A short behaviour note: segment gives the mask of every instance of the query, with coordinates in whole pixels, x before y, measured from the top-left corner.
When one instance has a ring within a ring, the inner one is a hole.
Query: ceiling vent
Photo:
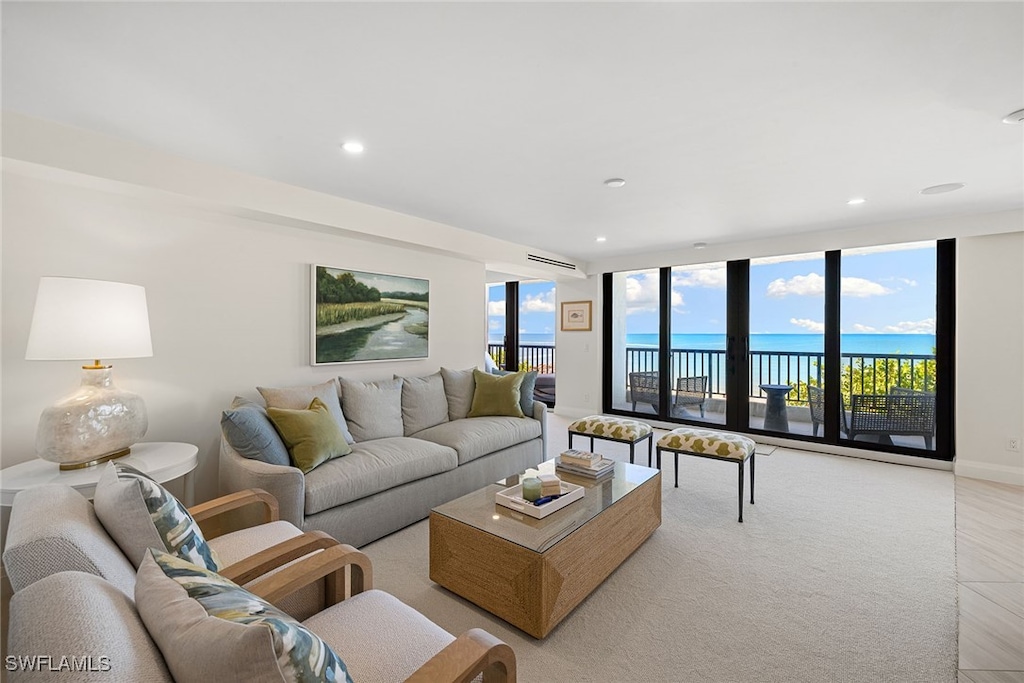
[[[527,254],[527,260],[558,267],[574,271],[576,270],[576,266],[572,263],[560,261],[537,255],[531,254]]]

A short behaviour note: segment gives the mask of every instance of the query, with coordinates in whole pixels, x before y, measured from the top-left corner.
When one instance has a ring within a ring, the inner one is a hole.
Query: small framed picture
[[[583,301],[561,302],[561,331],[591,331],[592,327],[592,301]]]

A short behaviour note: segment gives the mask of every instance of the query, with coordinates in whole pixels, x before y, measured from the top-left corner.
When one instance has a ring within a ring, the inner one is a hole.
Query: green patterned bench
[[[739,515],[739,522],[743,523],[743,514],[744,462],[749,459],[750,465],[750,503],[754,504],[755,443],[752,439],[743,436],[702,429],[683,427],[671,431],[660,438],[657,445],[657,468],[661,470],[661,458],[663,450],[674,454],[675,476],[675,487],[678,487],[679,469],[679,453],[738,463]]]
[[[628,443],[630,447],[630,463],[634,463],[634,450],[637,443],[646,439],[648,443],[648,466],[652,465],[653,445],[653,430],[651,426],[643,422],[635,420],[598,415],[592,415],[577,420],[568,426],[568,434],[569,448],[572,448],[573,435],[589,436],[590,440],[590,450],[593,451],[595,439],[601,439],[615,442]]]

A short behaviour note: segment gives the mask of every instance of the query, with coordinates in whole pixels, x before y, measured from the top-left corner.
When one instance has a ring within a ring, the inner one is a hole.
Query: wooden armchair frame
[[[260,579],[249,587],[252,592],[273,604],[309,584],[323,579],[326,583],[328,606],[372,588],[372,564],[368,556],[351,546],[341,543],[324,548],[320,552],[299,561],[270,576]],[[482,629],[470,629],[459,636],[425,663],[406,680],[410,683],[434,683],[438,682],[467,683],[482,674],[484,683],[516,683],[516,661],[514,652],[510,646]],[[344,589],[347,569],[349,577],[350,590],[347,595]]]

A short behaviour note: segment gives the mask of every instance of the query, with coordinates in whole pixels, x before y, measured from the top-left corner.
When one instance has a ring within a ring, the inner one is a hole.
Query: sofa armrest
[[[350,568],[350,596],[372,589],[372,564],[368,556],[349,545],[339,543],[302,559],[278,572],[258,580],[246,587],[254,594],[274,604],[298,590],[319,580],[325,580],[326,607],[337,603],[345,599],[345,568]]]
[[[543,446],[543,455],[542,460],[546,459],[548,450],[547,446],[548,444],[547,423],[546,421],[548,409],[547,405],[539,401],[535,401],[533,413],[532,417],[540,422],[541,430],[541,435]]]
[[[216,538],[237,529],[231,527],[225,519],[230,512],[253,505],[258,507],[261,514],[259,523],[267,523],[276,521],[280,518],[278,501],[271,494],[260,489],[249,489],[225,495],[189,508],[189,512],[200,527],[206,539]]]
[[[262,489],[278,500],[280,519],[290,522],[301,530],[304,518],[304,476],[300,470],[294,467],[269,464],[258,460],[245,458],[236,452],[222,436],[219,463],[219,473],[220,489],[223,494],[250,489]]]
[[[246,584],[271,571],[310,553],[340,544],[336,539],[321,531],[311,531],[284,541],[219,570],[221,575],[240,585]]]
[[[468,682],[473,680],[482,672],[484,683],[514,683],[516,679],[516,661],[514,652],[510,646],[482,629],[475,628],[466,631],[424,664],[407,679],[407,683]]]

